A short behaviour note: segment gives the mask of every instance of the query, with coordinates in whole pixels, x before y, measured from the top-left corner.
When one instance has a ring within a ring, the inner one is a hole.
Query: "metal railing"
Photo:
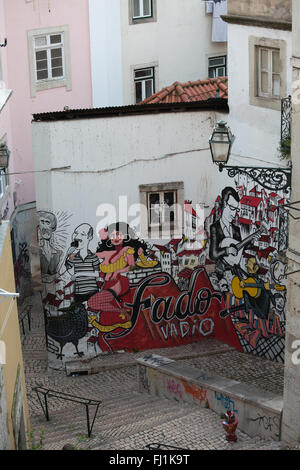
[[[93,427],[99,407],[102,402],[99,400],[90,399],[77,396],[58,391],[53,390],[40,386],[35,386],[32,390],[36,392],[38,397],[39,402],[43,411],[47,421],[50,421],[49,415],[48,402],[48,398],[52,397],[84,405],[86,409],[86,413],[88,436],[90,439]],[[89,406],[96,406],[96,408],[92,422],[90,420],[89,410]],[[45,402],[43,403],[40,395],[42,395]]]

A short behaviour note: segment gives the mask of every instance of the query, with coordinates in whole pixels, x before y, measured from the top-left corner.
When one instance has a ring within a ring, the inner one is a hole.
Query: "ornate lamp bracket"
[[[228,176],[233,177],[240,174],[245,175],[252,179],[266,189],[274,191],[284,190],[291,187],[291,168],[287,168],[259,167],[246,167],[230,166],[219,164],[219,171],[227,170]]]

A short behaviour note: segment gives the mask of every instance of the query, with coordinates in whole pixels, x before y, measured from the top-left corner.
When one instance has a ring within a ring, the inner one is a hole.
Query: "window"
[[[250,36],[249,41],[249,96],[251,105],[280,110],[281,108],[281,97],[286,96],[287,91],[287,63],[286,42],[283,40]]]
[[[61,78],[64,78],[64,56],[63,33],[58,34],[52,34],[40,36],[34,38],[35,54],[35,64],[36,80],[49,80]]]
[[[271,49],[267,48],[257,47],[256,49],[258,77],[258,96],[270,98],[280,98],[280,53],[279,49]]]
[[[3,196],[6,192],[9,185],[9,178],[7,170],[6,169],[4,170],[0,170],[0,198],[4,197]]]
[[[146,68],[134,70],[134,78],[135,98],[135,102],[138,103],[142,101],[152,95],[155,91],[154,68],[155,67],[149,67],[151,68]]]
[[[133,16],[132,14],[133,19],[145,18],[153,16],[152,15],[152,1],[150,0],[132,0],[132,6]]]
[[[145,209],[144,216],[144,220],[141,220],[141,230],[144,237],[153,238],[163,238],[170,239],[169,237],[175,234],[182,236],[183,218],[182,216],[183,212],[183,183],[180,182],[176,183],[161,183],[150,185],[142,185],[139,187],[140,193],[140,200],[142,205]]]
[[[157,21],[157,16],[156,14],[157,8],[156,6],[157,0],[129,0],[129,24],[136,24]]]
[[[67,90],[71,90],[71,74],[70,59],[69,36],[68,25],[61,27],[55,27],[38,30],[33,30],[28,32],[30,67],[31,89],[31,96],[35,96],[36,92],[55,87],[65,86]]]
[[[208,58],[208,77],[210,78],[223,77],[227,75],[226,56],[217,56],[219,57],[214,57]]]
[[[170,228],[174,228],[174,206],[177,201],[177,191],[163,191],[159,192],[148,192],[148,202],[147,206],[148,210],[148,227],[151,228],[157,227],[161,228],[164,224],[170,224]]]

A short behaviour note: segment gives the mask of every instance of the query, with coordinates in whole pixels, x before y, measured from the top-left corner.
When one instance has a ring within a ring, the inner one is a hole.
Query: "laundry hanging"
[[[227,23],[220,17],[227,14],[227,0],[213,0],[214,5],[213,6],[213,12],[212,35],[212,42],[227,42]]]

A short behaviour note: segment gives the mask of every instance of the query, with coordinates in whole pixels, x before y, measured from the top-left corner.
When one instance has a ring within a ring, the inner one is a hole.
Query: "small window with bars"
[[[226,56],[219,56],[217,57],[212,57],[208,59],[208,77],[210,78],[223,77],[227,75],[227,65]]]
[[[152,15],[152,0],[132,0],[132,19],[150,18]]]
[[[64,41],[63,32],[58,34],[47,34],[35,37],[34,40],[35,57],[36,79],[37,82],[45,80],[53,80],[65,78],[64,63],[64,46],[63,39]]]
[[[257,71],[257,91],[259,97],[274,98],[280,98],[280,88],[281,84],[280,75],[280,49],[275,49],[260,47],[256,47]]]
[[[155,89],[154,74],[154,67],[140,69],[134,70],[134,75],[135,97],[135,102],[138,103],[149,97],[153,94]]]

